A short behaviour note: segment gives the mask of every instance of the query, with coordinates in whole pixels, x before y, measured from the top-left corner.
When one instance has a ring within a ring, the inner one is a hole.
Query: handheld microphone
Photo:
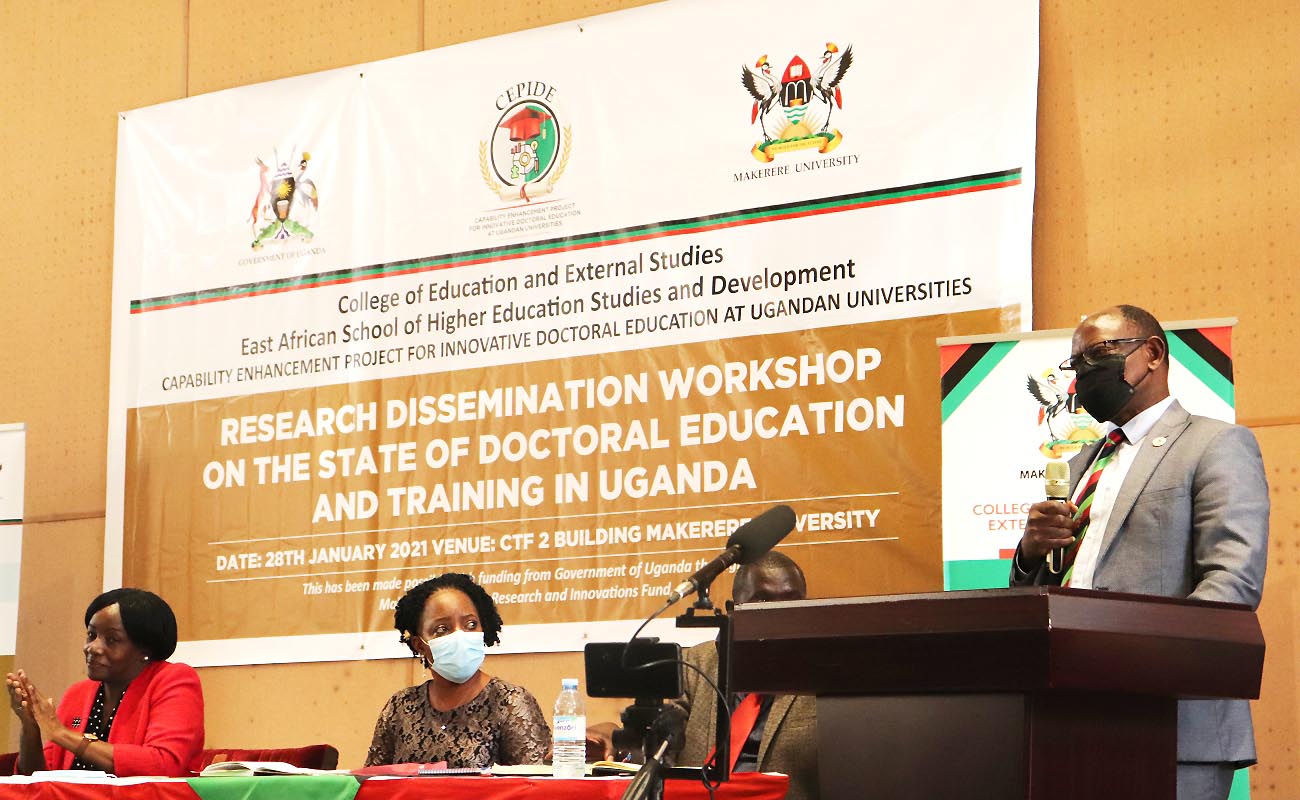
[[[1068,463],[1061,461],[1051,461],[1046,464],[1045,476],[1046,496],[1049,501],[1068,502],[1069,492],[1070,471]],[[1049,572],[1053,574],[1061,574],[1065,558],[1065,547],[1057,547],[1048,553],[1047,562]]]
[[[677,585],[667,598],[667,605],[671,605],[709,585],[723,571],[733,564],[745,564],[753,562],[762,556],[793,530],[796,520],[795,512],[787,505],[776,505],[736,529],[728,540],[726,550],[699,569],[685,581]]]

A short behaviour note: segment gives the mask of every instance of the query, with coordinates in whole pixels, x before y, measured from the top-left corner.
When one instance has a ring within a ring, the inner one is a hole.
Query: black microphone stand
[[[669,744],[669,740],[664,740],[660,745],[656,753],[652,756],[648,755],[643,765],[637,772],[620,800],[661,800],[663,793],[663,786],[664,778],[662,760]]]
[[[715,757],[712,765],[705,765],[703,769],[704,778],[710,783],[718,783],[728,780],[730,760],[730,709],[729,668],[731,641],[730,618],[714,606],[709,596],[709,586],[705,585],[697,591],[696,601],[686,612],[676,618],[676,626],[680,628],[716,628],[719,632],[717,637],[718,669],[716,684],[722,698],[717,698],[715,732]]]
[[[732,634],[729,617],[713,605],[709,597],[710,584],[728,566],[734,563],[747,564],[764,555],[794,528],[797,517],[788,505],[776,505],[738,528],[730,537],[724,554],[698,570],[687,582],[669,594],[667,604],[645,621],[633,635],[633,640],[650,621],[691,591],[696,593],[696,601],[689,610],[676,618],[676,626],[684,628],[717,628],[718,671],[716,679],[717,700],[714,756],[711,763],[699,768],[672,767],[664,771],[659,759],[666,750],[662,745],[652,758],[647,752],[647,761],[623,799],[649,797],[655,785],[662,791],[662,776],[702,778],[710,791],[730,777],[730,672],[729,668]],[[648,774],[640,781],[642,771]]]
[[[664,779],[703,779],[706,783],[714,785],[728,780],[730,760],[729,664],[731,640],[730,618],[714,606],[709,596],[709,586],[705,585],[697,591],[695,602],[686,612],[676,618],[676,626],[684,628],[716,628],[719,632],[717,639],[718,655],[718,673],[715,681],[721,698],[716,698],[715,746],[713,762],[702,767],[664,767],[661,760],[667,748],[667,739],[662,743],[655,754],[646,753],[646,760],[622,796],[622,800],[659,800],[662,796]]]

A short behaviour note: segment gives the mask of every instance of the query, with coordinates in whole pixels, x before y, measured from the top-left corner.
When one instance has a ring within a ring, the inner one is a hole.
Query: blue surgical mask
[[[464,683],[476,674],[482,665],[485,654],[484,634],[480,631],[469,632],[457,630],[446,635],[427,641],[433,660],[432,669],[438,674],[456,684]]]

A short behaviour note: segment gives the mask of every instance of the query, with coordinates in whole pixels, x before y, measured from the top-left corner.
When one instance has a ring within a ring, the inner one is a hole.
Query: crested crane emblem
[[[751,68],[747,63],[741,67],[741,83],[753,100],[749,123],[758,126],[763,139],[753,146],[750,153],[760,162],[770,162],[779,154],[806,149],[815,149],[821,153],[828,153],[839,145],[843,137],[839,130],[830,126],[833,112],[843,107],[842,82],[853,62],[852,45],[846,46],[842,51],[834,42],[828,42],[820,60],[814,69],[799,55],[793,56],[778,79],[774,74],[767,55],[759,57]]]
[[[1079,407],[1072,382],[1068,380],[1056,368],[1051,368],[1038,375],[1029,372],[1026,377],[1026,389],[1038,404],[1037,421],[1047,436],[1038,449],[1045,456],[1051,458],[1064,458],[1078,452],[1085,445],[1098,440],[1102,435],[1095,421]]]

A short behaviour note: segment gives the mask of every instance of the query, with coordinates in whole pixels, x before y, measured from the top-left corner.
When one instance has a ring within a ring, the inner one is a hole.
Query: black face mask
[[[1134,395],[1136,386],[1127,383],[1124,378],[1124,371],[1127,359],[1123,354],[1111,354],[1098,359],[1090,366],[1085,366],[1076,370],[1076,395],[1083,408],[1097,421],[1112,421]]]

